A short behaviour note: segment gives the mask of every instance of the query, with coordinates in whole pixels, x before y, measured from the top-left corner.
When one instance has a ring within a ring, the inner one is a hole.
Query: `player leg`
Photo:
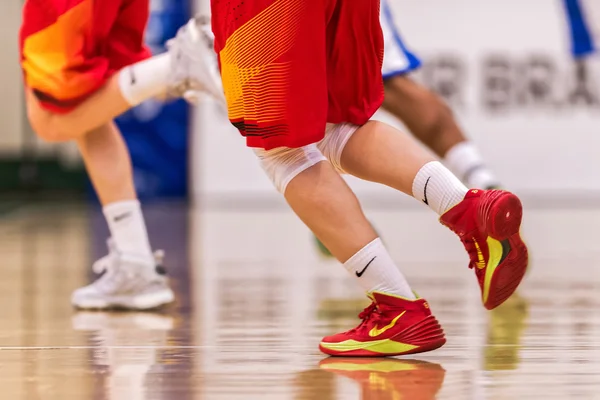
[[[130,308],[151,308],[172,301],[173,295],[167,284],[162,267],[156,268],[157,262],[151,250],[142,213],[134,191],[131,162],[124,142],[114,123],[106,121],[94,129],[82,132],[76,139],[90,177],[103,205],[112,237],[110,254],[95,264],[96,272],[107,271],[97,282],[74,292],[72,300],[74,305],[84,308],[103,308],[118,306]],[[113,57],[80,60],[87,68],[76,68],[78,74],[72,74],[44,59],[43,43],[69,43],[74,46],[78,43],[93,43],[94,37],[78,37],[73,22],[81,23],[93,10],[93,3],[84,2],[49,24],[36,25],[36,17],[41,15],[36,8],[38,3],[26,2],[22,29],[23,65],[25,77],[31,88],[30,94],[35,93],[42,101],[35,100],[39,106],[43,104],[50,115],[70,115],[61,113],[68,112],[72,103],[66,95],[77,96],[75,91],[85,88],[93,91],[102,82]],[[109,29],[114,27],[119,8],[104,7],[94,13],[95,27]],[[139,42],[131,51],[131,60],[136,60],[145,56],[146,52],[142,45],[140,32]],[[85,55],[74,51],[67,45],[60,49],[65,55],[65,59],[74,54]],[[142,19],[147,6],[141,1],[137,10]],[[61,35],[70,35],[71,43],[55,36],[57,32]],[[35,66],[47,66],[56,71],[46,71]],[[46,79],[50,77],[59,77],[59,79]],[[130,31],[130,38],[136,38]],[[55,72],[47,76],[45,72]],[[109,48],[105,42],[103,48]],[[58,97],[64,101],[56,101]]]
[[[382,70],[385,92],[385,97],[382,107],[403,122],[413,135],[443,160],[445,165],[469,187],[490,189],[499,186],[498,181],[486,166],[474,143],[468,140],[456,122],[451,111],[439,96],[411,79],[408,75],[421,66],[421,60],[406,47],[394,23],[392,13],[386,0],[382,0],[380,18],[384,39],[384,57]],[[317,239],[317,248],[324,256],[332,256],[327,248]]]
[[[100,278],[91,284],[74,291],[71,301],[75,307],[85,309],[105,309],[110,308],[143,309],[154,308],[173,301],[173,293],[169,287],[162,264],[162,252],[152,253],[141,207],[134,188],[130,156],[121,134],[115,124],[111,122],[93,130],[82,136],[76,141],[93,185],[101,201],[111,236],[109,240],[109,254],[94,264],[94,272],[103,274]]]
[[[439,96],[411,79],[408,74],[421,66],[419,58],[407,48],[394,22],[391,10],[387,1],[382,0],[381,24],[384,35],[384,61],[382,71],[384,80],[385,96],[383,107],[403,122],[413,135],[428,147],[438,156],[443,159],[445,165],[469,187],[488,189],[500,186],[498,180],[486,166],[475,144],[468,139],[455,120],[452,111]]]
[[[100,197],[112,237],[109,255],[94,266],[101,269],[103,260],[106,272],[98,281],[73,293],[73,302],[77,307],[90,308],[118,306],[133,309],[153,308],[172,302],[174,297],[165,277],[161,252],[152,253],[144,220],[134,187],[131,160],[124,141],[116,125],[109,123],[81,137],[77,141],[93,183]],[[155,94],[159,85],[164,89],[170,64],[165,61],[170,55],[164,55],[139,61],[148,54],[143,42],[149,3],[145,0],[124,0],[117,14],[105,44],[105,49],[110,71],[118,71],[119,88],[127,100],[128,108]],[[97,101],[107,101],[108,96],[101,97]],[[106,287],[113,289],[108,294]]]
[[[438,162],[434,161],[432,155],[427,155],[417,144],[395,129],[379,122],[372,121],[361,127],[347,125],[332,131],[319,146],[331,162],[342,172],[347,172],[360,178],[384,184],[415,197],[428,205],[441,216],[441,222],[459,234],[471,258],[470,268],[474,268],[481,288],[483,304],[488,308],[494,308],[507,299],[514,291],[520,282],[527,266],[527,251],[518,234],[522,210],[519,200],[508,192],[476,190],[469,192],[455,176]]]
[[[115,249],[122,254],[127,254],[140,259],[149,265],[153,265],[154,258],[149,241],[144,219],[134,186],[131,159],[125,143],[116,125],[111,122],[89,132],[76,141],[88,173],[102,205],[107,221]]]
[[[427,205],[440,216],[440,221],[458,234],[471,258],[470,268],[474,268],[481,289],[483,304],[489,309],[497,307],[513,293],[524,275],[527,265],[527,250],[519,235],[522,212],[520,201],[512,193],[494,190],[468,190],[448,169],[428,155],[413,141],[408,136],[381,122],[372,121],[361,127],[346,126],[331,133],[320,146],[334,165],[339,165],[342,170],[363,179],[381,183],[413,196]]]
[[[152,57],[143,44],[143,35],[138,34],[145,29],[148,0],[122,0],[128,5],[117,12],[115,24],[109,38],[111,65],[106,65],[106,55],[94,58],[89,72],[75,77],[63,72],[64,67],[39,62],[40,49],[46,50],[54,32],[50,32],[49,39],[43,32],[29,33],[34,29],[25,24],[22,30],[22,63],[25,74],[28,117],[34,130],[42,138],[49,141],[63,141],[77,139],[86,133],[105,124],[126,111],[151,98],[173,98],[189,94],[195,89],[202,89],[220,102],[224,102],[222,88],[217,66],[216,56],[212,50],[212,35],[210,31],[201,30],[197,39],[202,57],[197,64],[193,81],[197,86],[191,86],[189,78],[181,73],[181,65],[178,61],[177,49]],[[92,1],[88,0],[77,6],[82,7]],[[77,57],[81,58],[80,54],[71,55],[78,62]],[[30,6],[31,11],[26,16],[37,10]],[[48,75],[56,79],[47,80]],[[89,41],[94,37],[82,38]],[[70,30],[68,24],[64,30]],[[57,53],[65,49],[58,48]]]
[[[277,15],[298,15],[278,8],[291,3],[275,2],[272,7],[265,7],[256,19],[242,20],[236,32],[226,32],[228,25],[219,26],[231,12],[224,7],[218,12],[219,3],[213,3],[213,25],[215,29],[217,49],[220,55],[230,117],[251,145],[257,144],[265,149],[259,152],[264,166],[297,214],[332,250],[335,256],[360,278],[367,277],[360,285],[367,286],[368,277],[376,279],[382,270],[392,271],[385,249],[377,241],[367,242],[374,233],[359,210],[356,200],[347,187],[334,181],[341,178],[332,173],[311,146],[304,146],[319,136],[317,131],[297,127],[319,129],[309,124],[317,119],[324,96],[316,87],[309,87],[309,95],[292,96],[318,80],[323,54],[318,48],[319,37],[309,37],[317,31],[313,29],[304,35],[293,32],[311,44],[302,50],[311,52],[316,71],[307,71],[306,64],[299,61],[307,56],[296,47],[291,51],[277,42],[299,44],[283,32],[276,35],[264,35],[270,26],[260,26],[261,22],[272,20]],[[390,355],[424,351],[444,344],[443,333],[425,301],[373,290],[374,303],[362,313],[363,323],[356,329],[324,339],[320,348],[329,354],[348,355]],[[332,122],[350,121],[359,124],[366,122],[381,102],[377,88],[381,83],[380,67],[378,46],[384,43],[370,30],[376,26],[380,37],[379,23],[372,21],[363,28],[370,31],[357,35],[365,40],[364,48],[371,58],[370,63],[352,53],[363,49],[350,44],[332,43],[325,53],[341,65],[330,70],[331,63],[327,64],[330,102],[328,119]],[[414,156],[408,158],[398,177],[403,183],[416,181],[415,176],[434,159],[420,151],[417,145]],[[340,21],[346,22],[345,30],[356,32],[354,21],[363,19],[365,15],[378,15],[371,10],[361,10],[338,3],[337,13],[361,13],[361,18],[351,14],[343,20],[337,18],[331,26],[340,27]],[[360,99],[360,106],[349,104],[346,94],[348,69],[345,64],[352,64],[359,76],[374,79],[353,87],[355,99]],[[293,119],[292,106],[297,99],[311,100],[300,109],[310,111],[310,118]],[[445,186],[440,189],[447,197],[456,198],[458,193],[465,194],[466,190],[454,177],[456,186]],[[315,26],[305,23],[286,23],[286,28],[292,30],[300,26]],[[283,93],[284,99],[272,99],[264,93]],[[285,68],[303,65],[301,70],[290,73]],[[392,147],[396,160],[400,154],[396,143]],[[502,218],[484,218],[502,225]],[[379,2],[361,3],[378,9]],[[512,219],[521,222],[518,208]],[[298,79],[277,81],[283,75]],[[316,16],[313,22],[333,19]],[[405,145],[411,143],[406,137],[398,136]],[[350,54],[351,58],[343,61],[342,52]],[[275,82],[278,91],[267,90]],[[284,48],[284,52],[274,55],[273,51]],[[385,137],[376,137],[384,145]],[[260,30],[261,36],[250,35]],[[369,137],[373,129],[365,129]],[[261,55],[252,61],[252,54]],[[476,219],[471,213],[469,223]],[[328,34],[335,36],[336,28]],[[492,265],[492,272],[499,265]],[[490,251],[485,247],[488,259]],[[290,56],[291,60],[279,56]],[[248,40],[247,34],[255,39]]]
[[[364,179],[385,184],[415,197],[428,205],[441,216],[440,221],[459,235],[471,257],[470,267],[476,268],[476,275],[482,290],[482,300],[486,308],[494,308],[503,302],[514,291],[521,280],[527,265],[527,251],[519,236],[522,209],[518,199],[508,192],[475,190],[470,192],[456,177],[406,135],[382,123],[369,122],[361,126],[357,103],[354,107],[344,107],[349,113],[340,115],[336,120],[351,121],[356,125],[345,124],[330,132],[319,145],[323,152],[338,169]],[[362,44],[354,42],[345,49],[343,41],[337,41],[336,48],[353,58],[336,57],[335,61],[339,63],[329,80],[330,96],[333,100],[351,98],[360,99],[360,104],[365,104],[364,88],[377,83],[367,81],[374,76],[361,69],[359,60],[371,57],[369,52],[373,45],[368,40],[375,32],[357,32],[356,24],[349,23],[346,27],[338,22],[338,29],[347,29],[355,33],[353,37],[368,38]],[[340,355],[356,355],[379,346],[378,340],[365,340],[354,330],[324,338],[320,347],[329,354]],[[345,65],[359,66],[356,70],[361,73],[353,86],[344,86],[343,69]],[[427,336],[427,332],[434,329],[428,325],[420,330],[419,321],[410,327],[413,334]],[[400,341],[396,336],[390,339],[405,346],[404,351],[410,352],[412,343],[403,336]],[[381,311],[383,305],[395,304],[389,301],[376,300],[375,305]],[[358,91],[349,96],[348,87]],[[320,239],[329,247],[326,236]],[[402,307],[410,309],[410,303],[405,303]],[[375,29],[365,24],[364,29]],[[337,110],[330,103],[330,109]],[[356,353],[359,346],[361,353]]]
[[[386,99],[383,106],[400,118],[413,134],[443,159],[444,163],[469,187],[489,189],[499,186],[498,181],[492,173],[486,166],[475,145],[469,141],[459,127],[454,118],[451,111],[439,97],[424,87],[411,80],[407,74],[420,66],[420,61],[405,45],[394,23],[391,10],[386,0],[382,0],[381,24],[385,39],[385,54],[383,66],[384,83],[386,91]]]
[[[55,142],[74,140],[103,125],[146,99],[159,95],[166,86],[164,78],[169,68],[167,60],[164,56],[158,56],[147,61],[141,62],[139,66],[147,65],[151,71],[148,81],[140,77],[135,87],[141,89],[138,97],[135,90],[125,95],[127,89],[133,89],[135,85],[130,85],[131,81],[124,80],[125,75],[129,69],[124,70],[120,73],[109,78],[105,84],[93,92],[93,94],[67,113],[58,113],[54,110],[49,110],[32,89],[26,88],[27,112],[33,129],[43,140]],[[124,79],[123,88],[119,83],[120,77]]]
[[[391,355],[430,350],[445,344],[443,331],[431,313],[425,300],[417,299],[363,213],[355,195],[314,144],[324,136],[327,111],[332,109],[329,99],[327,58],[341,56],[327,38],[336,36],[335,24],[339,19],[339,2],[328,1],[308,4],[306,0],[265,1],[257,8],[258,2],[231,5],[241,20],[232,30],[227,19],[232,10],[221,2],[213,2],[212,9],[216,48],[220,55],[221,66],[230,119],[246,137],[249,145],[256,148],[263,167],[296,213],[315,234],[324,241],[358,283],[375,302],[360,315],[365,320],[355,332],[363,343],[339,352],[350,355]],[[382,98],[382,83],[381,78],[375,87],[363,86],[367,108],[364,112],[364,123],[380,105]],[[353,65],[365,73],[380,74],[379,52],[373,48],[374,66],[367,63]],[[363,3],[368,6],[365,15],[373,15],[377,24],[377,1]],[[345,109],[349,100],[337,97],[336,111]],[[413,327],[416,335],[405,335]],[[325,26],[325,21],[331,21],[331,26]],[[336,348],[323,351],[335,352]]]

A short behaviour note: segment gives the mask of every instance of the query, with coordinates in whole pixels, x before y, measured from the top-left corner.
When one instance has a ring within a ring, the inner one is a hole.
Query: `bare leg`
[[[350,273],[367,293],[380,291],[410,299],[415,298],[408,284],[362,211],[356,197],[330,163],[320,161],[293,177],[284,190],[285,197],[294,211]],[[370,122],[356,130],[347,143],[342,154],[341,167],[348,172],[365,179],[386,184],[408,194],[412,193],[413,184],[424,171],[431,171],[434,177],[429,188],[430,207],[440,214],[445,210],[462,201],[467,190],[459,181],[412,138],[383,123]],[[261,157],[266,171],[273,175],[271,166],[281,163],[279,171],[292,171],[297,168],[294,157],[280,157],[268,163],[265,151]],[[307,147],[299,150],[289,149],[290,153],[306,154],[311,150]],[[271,151],[272,156],[276,158],[276,153]]]
[[[131,159],[125,143],[118,129],[114,123],[105,124],[81,137],[77,142],[91,180],[104,208],[104,213],[117,249],[123,253],[132,254],[152,260],[152,253],[144,220],[140,205],[137,199],[134,185]]]
[[[463,200],[468,189],[446,168],[441,164],[434,160],[433,156],[420,146],[409,136],[384,123],[376,121],[370,121],[362,127],[358,128],[350,138],[343,149],[340,162],[342,167],[346,172],[363,179],[384,184],[417,198],[426,204],[440,216]]]
[[[341,160],[342,168],[347,172],[362,179],[383,184],[389,186],[412,196],[412,185],[415,177],[420,169],[427,163],[435,160],[433,156],[423,148],[409,136],[386,124],[374,121],[370,121],[354,133],[344,148]]]
[[[141,208],[134,189],[131,162],[129,154],[119,131],[113,123],[107,123],[91,131],[81,135],[77,142],[90,177],[103,205],[103,209],[112,237],[109,255],[98,260],[94,265],[94,272],[105,272],[94,282],[73,292],[71,301],[77,308],[106,309],[116,307],[130,309],[151,309],[173,301],[173,294],[166,279],[157,269],[150,245]]]
[[[114,202],[126,200],[133,200],[137,198],[134,187],[131,160],[124,141],[115,124],[111,122],[100,126],[77,139],[77,143],[89,175],[102,204],[106,205]]]
[[[415,297],[408,283],[389,254],[381,240],[365,217],[357,199],[345,182],[328,162],[318,162],[293,178],[285,190],[285,197],[292,208],[305,224],[332,250],[332,254],[341,262],[350,274],[367,293],[378,291],[402,297],[406,299],[414,299]]]
[[[163,54],[125,68],[110,78],[106,84],[92,94],[74,109],[64,114],[59,114],[48,111],[39,102],[30,89],[26,90],[27,107],[28,117],[35,132],[45,140],[54,141],[62,141],[78,139],[87,133],[102,126],[121,114],[145,100],[163,94],[167,89],[170,60],[169,54]],[[135,78],[131,78],[132,72],[135,68]]]
[[[346,183],[328,162],[320,162],[296,176],[289,184],[285,192],[286,199],[292,208],[301,219],[327,247],[338,260],[343,263],[378,236],[364,215],[357,198]]]
[[[34,130],[40,137],[50,141],[63,141],[77,139],[95,129],[102,129],[102,125],[128,110],[131,106],[120,93],[118,86],[118,78],[115,76],[79,106],[69,113],[63,114],[58,114],[45,110],[29,89],[26,93],[28,116]]]

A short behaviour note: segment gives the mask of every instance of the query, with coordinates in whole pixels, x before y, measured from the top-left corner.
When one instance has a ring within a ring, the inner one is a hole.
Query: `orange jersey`
[[[30,87],[46,107],[55,111],[67,111],[75,106],[105,83],[106,79],[119,69],[148,57],[150,53],[144,45],[143,39],[149,11],[148,0],[26,0],[23,9],[23,20],[20,31],[21,63],[25,79],[25,84]]]
[[[379,18],[379,0],[232,0],[228,1],[212,0],[212,25],[215,36],[215,49],[219,53],[221,71],[230,120],[246,138],[248,146],[269,149],[282,146],[299,147],[319,141],[323,138],[327,122],[336,123],[347,122],[359,125],[366,123],[383,102],[383,84],[381,72],[383,56],[383,38]]]

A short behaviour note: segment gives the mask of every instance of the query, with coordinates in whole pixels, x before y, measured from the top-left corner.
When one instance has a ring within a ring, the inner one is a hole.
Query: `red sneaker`
[[[441,365],[419,360],[408,360],[389,358],[328,358],[318,363],[321,369],[352,379],[361,386],[361,399],[395,399],[428,400],[435,399],[443,384],[445,376],[445,370]]]
[[[363,357],[403,355],[428,351],[441,347],[446,341],[443,330],[437,320],[432,314],[428,304],[424,299],[410,300],[374,291],[371,296],[373,301],[358,317],[363,320],[357,327],[346,332],[323,338],[319,346],[321,351],[326,354],[336,356],[359,356]]]
[[[481,289],[483,305],[488,309],[493,309],[501,304],[512,295],[520,283],[527,269],[528,263],[528,251],[519,234],[522,217],[522,206],[518,197],[508,191],[494,190],[479,190],[475,189],[468,192],[462,202],[455,206],[440,217],[440,222],[448,227],[458,235],[463,243],[470,257],[469,267],[474,269]]]

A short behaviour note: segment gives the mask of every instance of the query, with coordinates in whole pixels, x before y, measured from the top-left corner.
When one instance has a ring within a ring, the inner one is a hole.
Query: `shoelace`
[[[470,259],[469,266],[470,269],[473,269],[477,263],[478,259],[478,256],[477,249],[473,240],[474,239],[471,239],[461,238],[461,242],[465,245],[464,246],[468,253]]]
[[[376,322],[382,317],[377,307],[377,304],[373,301],[370,305],[365,308],[358,316],[362,321],[358,326],[348,331],[348,333],[354,332],[360,329],[364,326],[371,321]]]
[[[478,257],[477,249],[474,242],[473,238],[460,233],[451,227],[441,222],[445,226],[451,230],[458,235],[465,248],[466,249],[470,259],[468,268],[473,269],[477,263]]]

